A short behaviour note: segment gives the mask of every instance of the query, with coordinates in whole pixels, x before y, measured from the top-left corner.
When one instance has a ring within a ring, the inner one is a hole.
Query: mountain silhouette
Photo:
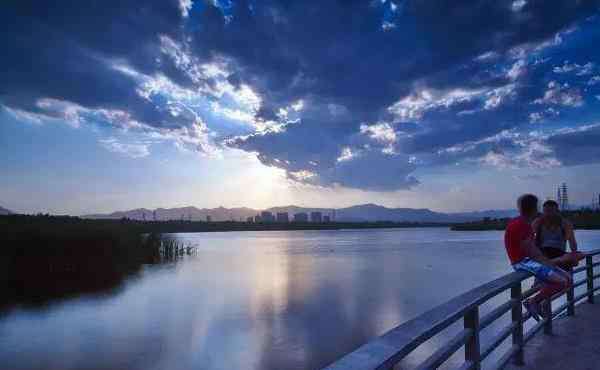
[[[209,215],[212,221],[244,221],[249,217],[259,214],[263,211],[269,211],[274,214],[280,212],[287,212],[291,219],[295,213],[301,213],[320,212],[324,215],[328,215],[337,221],[352,222],[369,222],[382,221],[405,222],[459,222],[479,220],[486,217],[495,218],[513,217],[517,211],[509,210],[492,210],[471,212],[449,213],[436,212],[429,209],[399,208],[389,208],[374,204],[363,204],[342,208],[336,208],[304,207],[293,205],[273,207],[263,210],[254,209],[245,207],[231,208],[220,207],[216,208],[197,208],[192,206],[175,208],[164,208],[150,209],[142,208],[105,214],[93,214],[81,216],[85,218],[104,219],[113,219],[128,218],[138,220],[180,220],[205,221]]]
[[[9,215],[14,214],[14,212],[5,208],[1,207],[0,208],[0,215]]]

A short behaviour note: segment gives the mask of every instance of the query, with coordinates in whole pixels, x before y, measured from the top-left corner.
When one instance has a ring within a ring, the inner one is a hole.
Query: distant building
[[[325,215],[324,217],[323,215],[323,223],[330,223],[331,221],[331,219],[329,215]]]
[[[320,212],[311,212],[310,215],[311,222],[316,223],[322,223],[322,213]]]
[[[560,200],[560,209],[563,210],[568,210],[569,208],[569,201],[567,184],[566,183],[562,183],[560,190],[561,195]]]
[[[298,213],[294,214],[294,222],[304,222],[304,223],[308,222],[308,214],[303,212]]]
[[[254,215],[254,222],[257,223],[261,223],[262,221],[261,217],[260,215],[256,215],[255,217]]]
[[[207,215],[206,218],[206,222],[210,223],[211,221],[212,223],[212,219],[210,215]]]
[[[289,221],[289,216],[287,212],[278,212],[276,215],[276,221],[279,223],[288,223]]]
[[[267,211],[262,211],[260,216],[261,216],[262,223],[263,222],[274,222],[275,220],[275,218],[271,212]]]
[[[248,216],[246,222],[249,223],[253,223],[254,221],[254,217],[252,216],[249,217]]]

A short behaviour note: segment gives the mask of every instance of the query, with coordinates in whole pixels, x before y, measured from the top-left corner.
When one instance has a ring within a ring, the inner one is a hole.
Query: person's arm
[[[556,264],[552,260],[543,255],[541,251],[535,244],[533,238],[529,238],[522,241],[521,243],[521,247],[528,251],[528,256],[533,260],[546,265],[554,266]]]
[[[578,251],[578,247],[577,242],[575,236],[573,224],[569,221],[564,219],[563,226],[565,230],[565,236],[567,241],[568,241],[571,251],[576,252]]]

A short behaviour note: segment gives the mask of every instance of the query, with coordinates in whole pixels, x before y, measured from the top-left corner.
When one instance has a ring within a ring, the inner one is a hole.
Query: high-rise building
[[[247,223],[253,223],[254,221],[254,217],[252,216],[248,217],[247,218]]]
[[[254,222],[257,223],[261,223],[262,221],[261,217],[260,215],[256,215],[255,217],[254,215]]]
[[[305,223],[308,222],[308,214],[304,212],[302,212],[294,214],[294,222],[301,222]]]
[[[317,211],[313,212],[311,212],[310,215],[311,222],[316,223],[321,223],[322,221],[322,213]]]
[[[288,223],[289,221],[289,216],[287,212],[278,212],[276,215],[276,221],[279,223]]]
[[[275,218],[271,212],[267,211],[262,211],[260,216],[261,216],[262,223],[263,222],[274,222],[275,220]]]
[[[153,221],[156,221],[156,210],[154,210],[153,213]]]
[[[331,219],[329,215],[325,215],[324,217],[323,215],[323,223],[327,223],[331,222]]]

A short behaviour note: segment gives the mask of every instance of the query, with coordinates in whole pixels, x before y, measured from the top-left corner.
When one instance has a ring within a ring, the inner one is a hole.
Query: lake
[[[459,294],[511,271],[502,242],[502,231],[454,232],[444,228],[363,230],[243,232],[176,234],[177,239],[197,247],[196,254],[171,263],[145,266],[140,273],[130,277],[116,290],[100,295],[87,295],[52,303],[42,307],[14,307],[0,316],[0,364],[3,369],[182,369],[230,370],[235,369],[318,369],[380,334]],[[581,250],[600,248],[600,231],[577,231]],[[441,338],[425,343],[402,367],[408,367],[426,355]]]

